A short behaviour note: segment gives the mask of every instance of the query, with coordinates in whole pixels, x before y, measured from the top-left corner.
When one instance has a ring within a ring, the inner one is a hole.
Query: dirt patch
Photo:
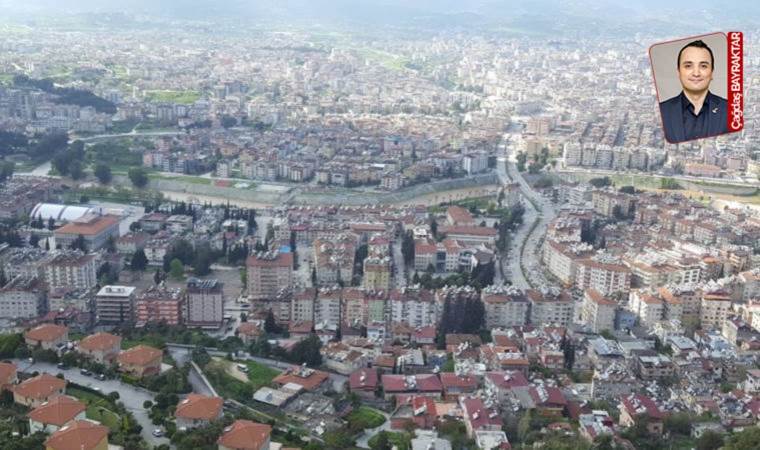
[[[238,369],[236,364],[218,357],[213,357],[212,359],[224,367],[227,374],[233,377],[242,382],[249,382],[248,375]]]

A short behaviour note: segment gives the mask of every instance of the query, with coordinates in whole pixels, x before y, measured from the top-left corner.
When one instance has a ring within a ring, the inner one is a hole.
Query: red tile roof
[[[395,375],[382,375],[382,381],[383,387],[385,392],[428,392],[430,393],[442,391],[442,385],[440,380],[436,374],[418,374],[413,376]]]
[[[306,390],[314,390],[329,378],[329,375],[325,372],[313,369],[295,366],[288,372],[284,372],[273,379],[273,383],[284,385],[290,383],[294,383],[302,386]]]
[[[442,372],[440,376],[441,383],[444,389],[455,388],[468,388],[473,390],[477,389],[478,384],[478,380],[474,377],[469,375],[458,375],[454,373]]]
[[[59,339],[67,333],[68,329],[67,327],[53,324],[43,324],[29,330],[25,334],[25,338],[42,342],[51,342]]]
[[[231,425],[224,429],[223,433],[218,440],[218,444],[227,448],[238,450],[260,450],[269,439],[271,434],[271,426],[258,423],[246,420],[237,420]]]
[[[145,345],[138,345],[134,347],[123,351],[118,355],[117,359],[120,364],[124,364],[142,366],[146,366],[152,363],[157,359],[162,359],[163,353],[161,350]]]
[[[73,419],[82,412],[86,410],[86,405],[75,398],[63,395],[60,395],[43,404],[30,412],[28,416],[31,420],[45,424],[50,424],[60,427]]]
[[[486,373],[486,377],[495,385],[502,389],[511,389],[517,387],[527,387],[529,383],[524,374],[519,371],[507,371],[503,372],[490,372]]]
[[[64,234],[90,236],[98,235],[110,227],[119,223],[119,218],[115,216],[105,215],[106,216],[99,217],[89,222],[85,223],[71,222],[55,230],[55,234]]]
[[[10,384],[12,380],[16,379],[17,375],[17,366],[13,363],[8,363],[0,362],[0,386],[3,385]]]
[[[497,411],[487,409],[481,399],[477,398],[465,398],[461,403],[466,416],[470,423],[473,430],[494,427],[500,427],[502,423],[500,416]]]
[[[85,420],[78,420],[69,423],[54,433],[46,440],[45,445],[48,450],[91,450],[96,448],[100,442],[107,438],[109,432],[108,428],[93,421]]]
[[[120,348],[122,337],[108,333],[100,332],[83,338],[78,345],[80,349],[91,351],[102,351],[114,348]]]
[[[631,417],[635,417],[640,414],[644,414],[653,419],[664,419],[665,415],[651,398],[640,394],[631,394],[622,398],[622,402],[623,406],[628,412]]]
[[[379,379],[376,370],[363,368],[355,371],[349,377],[349,388],[352,390],[371,390],[373,391],[377,388]]]
[[[64,389],[66,385],[66,381],[46,373],[43,373],[35,377],[28,379],[14,388],[14,392],[20,396],[25,398],[38,399],[43,399],[58,391]]]
[[[220,416],[224,400],[220,397],[213,397],[191,393],[187,397],[178,403],[175,413],[175,417],[187,419],[212,420]]]

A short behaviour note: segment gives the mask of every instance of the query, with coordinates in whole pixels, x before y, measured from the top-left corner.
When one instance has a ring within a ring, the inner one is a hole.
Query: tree
[[[335,430],[324,433],[324,441],[327,448],[331,450],[340,450],[354,447],[355,441],[346,429],[337,429]]]
[[[757,443],[760,442],[760,427],[755,426],[753,427],[749,427],[738,433],[732,435],[729,439],[727,443],[723,448],[723,450],[757,450]]]
[[[162,279],[161,273],[159,268],[156,268],[153,279],[154,279],[154,283],[155,285],[159,285],[161,283]]]
[[[627,185],[619,188],[619,192],[633,195],[634,194],[636,193],[635,187],[633,186]]]
[[[96,165],[94,172],[95,176],[97,177],[101,184],[108,184],[112,179],[112,173],[110,168],[107,164],[100,163]]]
[[[223,115],[220,121],[221,125],[225,128],[230,128],[236,125],[237,125],[237,120],[235,117],[227,115]]]
[[[139,248],[133,253],[130,264],[130,269],[133,271],[138,271],[142,272],[147,268],[148,260],[143,249]]]
[[[143,188],[148,184],[148,179],[147,172],[141,167],[135,167],[128,170],[128,177],[135,187],[139,188]]]
[[[312,268],[311,279],[312,286],[315,287],[317,286],[317,278],[316,267]]]
[[[72,160],[69,165],[69,173],[72,179],[78,180],[84,177],[84,172],[83,167],[81,161],[77,160]]]
[[[12,161],[3,161],[0,164],[0,184],[11,178],[15,170],[15,163]]]
[[[722,446],[724,442],[723,437],[721,434],[711,430],[708,430],[703,433],[696,442],[695,445],[696,450],[718,450]]]
[[[524,152],[519,152],[516,157],[517,163],[516,165],[519,172],[524,172],[525,170],[525,165],[527,161],[527,154]]]
[[[289,354],[290,362],[301,364],[305,363],[310,366],[319,366],[322,362],[322,357],[320,352],[321,342],[316,335],[312,334],[307,338],[302,340],[295,344]]]
[[[39,236],[35,234],[31,234],[29,239],[29,243],[31,247],[38,247],[39,245]]]
[[[211,271],[210,266],[211,266],[212,258],[211,249],[206,245],[202,245],[204,246],[199,246],[193,259],[192,265],[195,275],[200,276],[204,276],[208,275]]]
[[[437,239],[438,235],[438,226],[437,221],[433,218],[430,224],[430,228],[432,236]]]
[[[270,310],[267,315],[264,325],[264,329],[266,333],[275,334],[282,333],[282,329],[276,322],[273,312]]]
[[[182,263],[179,259],[175,258],[171,260],[170,267],[170,274],[174,280],[182,280],[184,276],[184,267]]]
[[[83,252],[87,252],[87,244],[85,239],[83,235],[80,234],[70,245],[70,249],[77,250],[77,249]]]
[[[593,178],[589,180],[589,184],[596,188],[600,188],[602,187],[609,186],[613,183],[612,182],[610,178],[605,176],[606,177],[603,177]]]
[[[376,440],[369,446],[373,450],[392,450],[392,445],[389,440],[387,432],[381,431],[377,436]]]
[[[405,264],[409,265],[414,262],[415,254],[415,245],[413,235],[411,229],[404,234],[402,239],[401,250]]]

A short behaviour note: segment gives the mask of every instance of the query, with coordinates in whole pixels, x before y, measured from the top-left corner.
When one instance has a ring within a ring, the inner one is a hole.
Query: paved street
[[[540,255],[540,243],[546,232],[547,225],[556,215],[554,207],[550,202],[535,192],[518,171],[514,161],[515,155],[508,152],[505,158],[498,158],[497,171],[502,183],[518,182],[524,199],[525,212],[523,218],[523,224],[517,231],[513,237],[511,245],[512,249],[505,268],[505,274],[511,274],[512,283],[516,288],[524,289],[547,284],[541,270]],[[531,231],[536,220],[539,224]],[[523,248],[522,242],[526,242]],[[534,207],[534,203],[538,208]]]
[[[78,368],[72,368],[65,370],[61,370],[54,364],[39,362],[31,364],[25,360],[15,360],[20,372],[31,373],[35,371],[44,372],[54,375],[62,372],[67,380],[86,387],[97,388],[105,394],[115,391],[119,393],[120,400],[133,415],[142,428],[141,434],[150,446],[157,446],[163,444],[169,444],[169,440],[165,438],[157,438],[152,435],[152,431],[156,428],[152,423],[146,411],[143,407],[143,403],[147,400],[153,401],[153,395],[147,391],[122,382],[118,380],[98,380],[90,376],[85,376],[80,373]]]

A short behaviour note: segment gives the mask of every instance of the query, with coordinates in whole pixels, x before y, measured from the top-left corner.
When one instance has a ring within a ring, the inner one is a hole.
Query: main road
[[[540,271],[539,245],[546,232],[547,226],[556,216],[556,212],[550,202],[546,200],[532,189],[519,172],[514,161],[515,155],[507,151],[505,145],[505,156],[498,159],[497,164],[497,173],[503,184],[517,182],[524,200],[525,212],[523,218],[523,225],[519,227],[510,245],[516,252],[516,257],[508,258],[506,271],[511,274],[513,286],[522,289],[536,288],[546,283]]]

